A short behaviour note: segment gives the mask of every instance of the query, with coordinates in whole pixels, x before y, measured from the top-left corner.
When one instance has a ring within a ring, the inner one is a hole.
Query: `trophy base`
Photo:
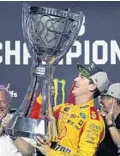
[[[53,136],[53,134],[48,134],[48,126],[51,121],[50,121],[46,118],[44,118],[40,120],[38,120],[30,118],[24,117],[19,117],[18,115],[14,121],[14,125],[13,123],[11,127],[9,126],[8,125],[7,132],[8,134],[14,136],[23,137],[33,139],[38,135],[44,138],[46,138],[46,137],[50,139],[52,138],[52,140],[56,140],[56,136]]]

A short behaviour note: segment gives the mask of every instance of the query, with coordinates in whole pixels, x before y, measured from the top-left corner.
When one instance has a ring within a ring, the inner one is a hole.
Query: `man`
[[[107,89],[109,81],[106,73],[94,65],[88,68],[85,68],[79,64],[78,63],[78,67],[80,71],[80,73],[76,79],[74,81],[74,87],[72,92],[75,98],[75,105],[73,105],[68,103],[57,106],[54,111],[55,116],[58,120],[58,125],[57,123],[58,131],[58,141],[55,146],[56,147],[50,148],[51,143],[47,140],[44,141],[43,139],[38,136],[37,135],[36,141],[40,151],[45,155],[48,156],[56,156],[54,155],[61,156],[94,156],[98,147],[99,143],[103,140],[104,136],[105,127],[104,122],[102,118],[99,114],[94,106],[94,98],[95,98],[100,95],[100,93]]]
[[[106,135],[104,140],[101,144],[97,154],[97,156],[101,155],[104,156],[118,156],[118,153],[120,149],[120,83],[115,83],[111,85],[110,85],[106,93],[104,94],[102,94],[100,104],[101,102],[102,108],[102,115],[104,116],[106,124]]]
[[[33,147],[30,145],[25,141],[21,138],[18,137],[16,140],[12,140],[9,136],[10,135],[6,135],[4,130],[7,126],[9,122],[12,117],[13,116],[9,113],[11,112],[10,109],[10,99],[11,99],[10,95],[8,91],[4,85],[0,85],[0,122],[1,120],[0,125],[0,156],[24,156],[22,155],[27,156],[31,156],[33,151]]]

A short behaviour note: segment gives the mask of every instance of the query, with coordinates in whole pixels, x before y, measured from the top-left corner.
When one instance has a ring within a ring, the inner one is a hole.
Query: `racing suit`
[[[104,121],[97,111],[96,110],[94,106],[94,100],[92,100],[84,104],[77,105],[69,104],[69,103],[58,105],[58,106],[54,108],[54,115],[57,120],[58,134],[58,141],[54,148],[51,148],[47,156],[94,156],[98,147],[99,143],[104,139],[105,131],[105,126]],[[40,96],[37,98],[30,116],[33,118],[39,119],[40,112],[42,100],[42,96]]]
[[[94,156],[98,147],[99,143],[104,139],[105,132],[105,128],[104,121],[100,115],[99,115],[94,106],[94,100],[92,100],[88,102],[87,103],[78,105],[74,105],[66,103],[67,104],[62,104],[56,107],[54,111],[54,115],[57,119],[58,133],[58,141],[55,147],[48,152],[47,155],[48,156]]]

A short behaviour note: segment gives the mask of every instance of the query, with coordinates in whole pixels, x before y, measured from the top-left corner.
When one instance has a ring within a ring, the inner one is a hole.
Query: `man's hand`
[[[38,135],[35,139],[37,144],[37,148],[39,149],[42,154],[47,155],[47,153],[48,153],[50,149],[51,143],[48,139],[44,139],[39,136]]]
[[[2,128],[6,128],[8,125],[10,121],[12,116],[10,115],[12,114],[8,114],[2,119],[1,126]]]
[[[107,123],[107,125],[111,124],[115,122],[115,117],[114,110],[115,102],[113,98],[113,101],[111,109],[105,117],[105,119]]]
[[[6,114],[4,112],[0,112],[0,120],[2,120],[5,116]]]

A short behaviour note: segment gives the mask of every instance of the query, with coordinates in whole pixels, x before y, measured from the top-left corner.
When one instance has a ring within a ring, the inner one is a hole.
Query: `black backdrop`
[[[41,2],[26,2],[31,5],[48,7],[61,9],[70,8],[72,12],[83,11],[84,15],[84,20],[81,31],[76,42],[69,52],[65,58],[64,56],[63,64],[56,67],[55,76],[58,80],[58,83],[61,88],[65,81],[66,82],[65,87],[63,86],[65,93],[65,97],[67,97],[72,83],[74,78],[78,73],[76,67],[76,63],[79,62],[86,65],[91,63],[93,61],[101,66],[104,70],[108,72],[111,82],[115,82],[120,81],[119,67],[120,65],[120,2],[58,2],[46,2],[39,1]],[[0,2],[0,72],[0,82],[6,84],[10,83],[10,92],[12,97],[12,107],[18,108],[21,103],[29,85],[30,81],[30,70],[32,61],[29,55],[25,46],[22,31],[22,2]],[[58,90],[60,95],[63,99],[63,90],[62,92]]]

